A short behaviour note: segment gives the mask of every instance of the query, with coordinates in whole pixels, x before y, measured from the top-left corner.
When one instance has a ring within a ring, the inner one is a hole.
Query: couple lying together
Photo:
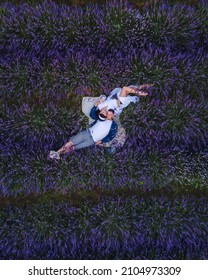
[[[68,142],[61,147],[58,151],[50,151],[49,157],[53,159],[60,159],[60,155],[68,153],[77,150],[95,145],[101,145],[110,141],[115,137],[117,132],[118,126],[114,120],[114,116],[118,116],[122,111],[126,107],[132,102],[136,103],[139,99],[138,95],[139,96],[145,96],[149,94],[144,91],[153,85],[150,84],[146,84],[138,86],[131,86],[120,88],[115,88],[106,99],[105,95],[101,95],[100,99],[96,102],[95,106],[91,109],[90,116],[94,121],[88,129],[81,131],[77,134],[71,137]],[[133,96],[129,94],[135,94]]]

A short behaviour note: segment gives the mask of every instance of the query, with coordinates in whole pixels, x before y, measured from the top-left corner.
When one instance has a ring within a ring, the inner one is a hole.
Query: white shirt
[[[90,131],[94,142],[100,141],[101,140],[107,136],[109,134],[112,123],[112,120],[108,120],[102,121],[98,120],[93,126],[89,128]]]

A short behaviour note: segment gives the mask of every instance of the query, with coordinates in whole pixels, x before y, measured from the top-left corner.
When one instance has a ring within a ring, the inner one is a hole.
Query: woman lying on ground
[[[53,159],[60,159],[60,155],[87,147],[93,146],[94,145],[98,145],[111,141],[115,136],[117,132],[117,124],[113,119],[114,115],[114,111],[110,108],[107,112],[104,108],[101,111],[97,111],[97,106],[94,106],[91,111],[90,113],[90,117],[95,120],[90,126],[89,128],[83,131],[81,131],[77,134],[76,135],[71,137],[70,140],[57,151],[50,151],[49,157]]]
[[[131,102],[135,103],[139,101],[139,96],[146,96],[149,94],[148,93],[144,91],[153,86],[153,84],[143,84],[145,85],[135,86],[133,85],[129,86],[125,86],[122,88],[115,88],[110,94],[107,98],[103,94],[101,98],[97,103],[98,109],[100,110],[104,108],[108,109],[106,110],[113,109],[115,113],[115,116],[120,114],[124,108],[128,106]],[[133,96],[129,94],[134,94],[137,96]]]

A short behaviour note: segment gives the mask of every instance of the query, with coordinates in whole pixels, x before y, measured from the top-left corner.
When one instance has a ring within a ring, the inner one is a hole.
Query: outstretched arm
[[[124,86],[121,91],[120,96],[121,97],[126,97],[128,94],[133,93],[140,96],[145,96],[149,94],[144,92],[143,92],[139,90],[135,87],[128,87]]]

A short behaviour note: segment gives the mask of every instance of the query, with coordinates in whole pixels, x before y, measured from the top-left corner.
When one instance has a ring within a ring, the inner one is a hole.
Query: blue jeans
[[[71,137],[69,141],[71,141],[74,145],[74,149],[77,150],[87,147],[93,146],[96,143],[93,140],[93,139],[89,130],[88,128],[87,130],[81,131],[76,135]]]

